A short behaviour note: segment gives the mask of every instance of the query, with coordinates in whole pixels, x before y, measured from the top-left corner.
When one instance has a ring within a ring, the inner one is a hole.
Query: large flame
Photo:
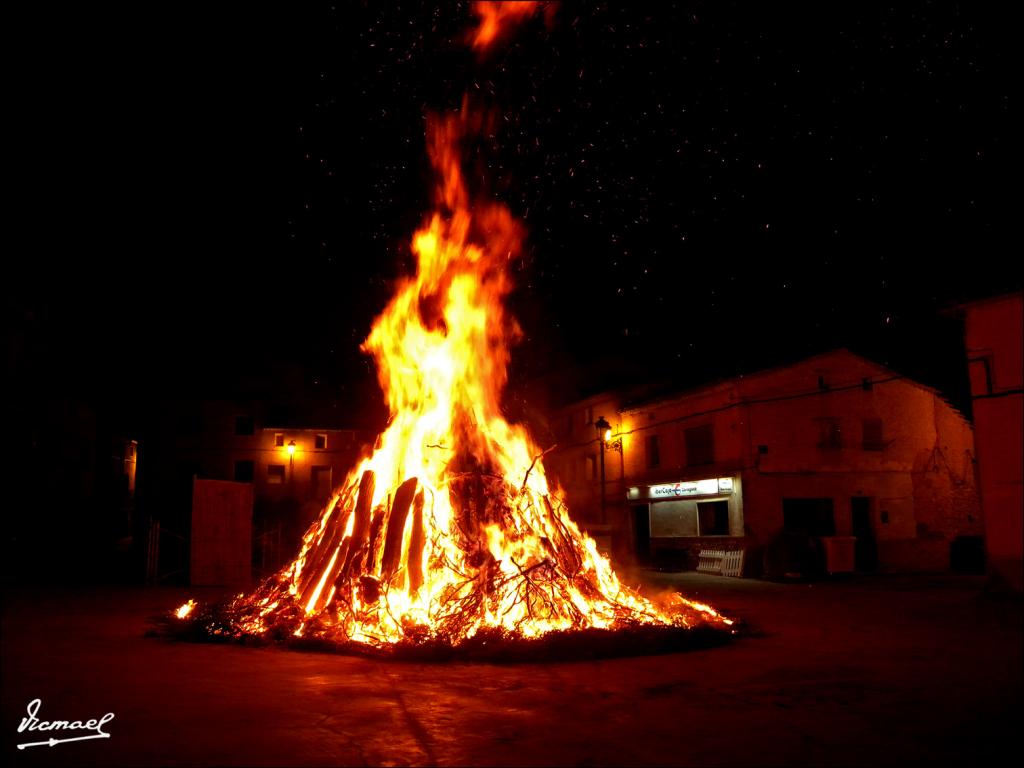
[[[711,608],[676,597],[668,607],[658,607],[621,584],[607,560],[571,520],[557,490],[545,475],[541,451],[522,427],[505,421],[500,408],[510,344],[518,330],[502,304],[510,289],[509,266],[519,255],[524,229],[502,203],[472,198],[463,169],[464,140],[490,128],[486,115],[465,102],[459,112],[428,120],[428,151],[437,175],[434,209],[412,240],[417,272],[399,281],[394,297],[375,322],[363,348],[374,356],[392,417],[373,452],[356,466],[306,534],[297,560],[234,605],[238,631],[259,634],[282,631],[340,641],[386,644],[404,640],[440,639],[457,645],[488,626],[525,638],[556,630],[615,627],[636,623],[688,626],[703,622],[729,624]],[[519,12],[497,7],[494,17]]]
[[[511,1],[507,0],[499,0],[494,2],[473,2],[472,7],[473,13],[479,17],[479,24],[470,37],[472,47],[480,52],[484,52],[519,23],[527,19],[539,10],[543,3],[526,0]]]

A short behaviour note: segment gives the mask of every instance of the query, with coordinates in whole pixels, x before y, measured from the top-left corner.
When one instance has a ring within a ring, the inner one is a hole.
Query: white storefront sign
[[[649,487],[649,497],[654,498],[676,498],[701,495],[714,495],[720,493],[728,493],[732,491],[733,483],[733,478],[714,478],[696,481],[679,482],[674,484],[654,485]]]

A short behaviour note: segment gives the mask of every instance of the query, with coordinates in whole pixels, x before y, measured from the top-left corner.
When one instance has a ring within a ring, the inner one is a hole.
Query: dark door
[[[783,498],[783,540],[785,544],[785,573],[797,573],[803,577],[817,577],[823,575],[827,565],[823,537],[835,536],[835,524],[832,498]]]
[[[871,522],[871,497],[851,497],[851,511],[852,533],[856,538],[855,547],[855,566],[857,571],[873,571],[877,564],[877,549]]]
[[[650,516],[649,505],[643,505],[633,506],[634,528],[637,561],[642,564],[647,564],[650,560],[651,553],[650,530]]]
[[[812,537],[835,536],[835,526],[833,506],[833,500],[829,498],[783,498],[784,530],[789,533],[801,533]]]

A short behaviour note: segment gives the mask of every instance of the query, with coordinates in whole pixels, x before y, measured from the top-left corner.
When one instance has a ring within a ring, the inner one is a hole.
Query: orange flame
[[[539,10],[541,3],[524,1],[520,2],[494,1],[490,2],[474,2],[472,6],[473,11],[479,18],[479,25],[473,32],[471,36],[472,47],[481,52],[486,51],[495,41],[504,36],[513,28]]]

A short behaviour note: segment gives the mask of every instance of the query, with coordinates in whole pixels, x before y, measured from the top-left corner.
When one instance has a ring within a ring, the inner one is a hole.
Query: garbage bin
[[[824,546],[826,570],[829,574],[844,573],[852,573],[855,569],[855,547],[856,537],[850,536],[826,536],[821,538]]]

